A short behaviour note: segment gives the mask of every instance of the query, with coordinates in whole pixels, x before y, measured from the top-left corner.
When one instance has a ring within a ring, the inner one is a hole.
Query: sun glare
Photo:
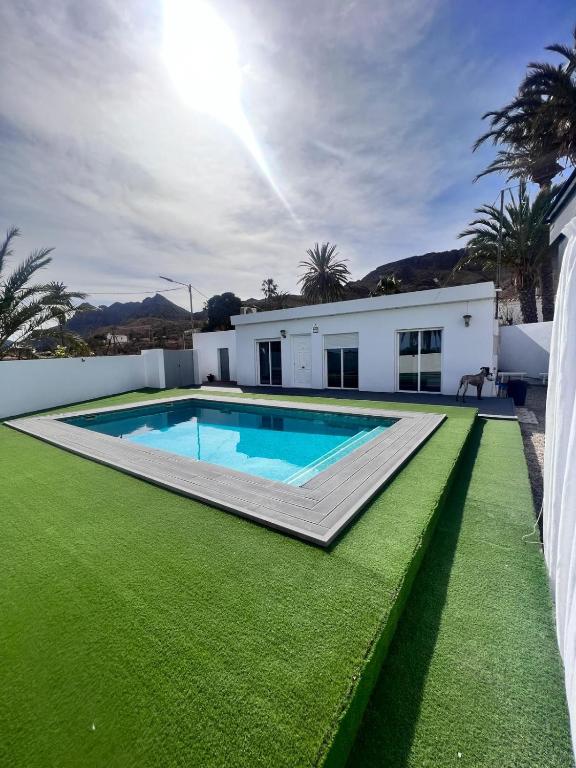
[[[229,127],[245,145],[270,185],[293,218],[292,210],[275,181],[243,108],[241,98],[241,73],[236,39],[232,31],[208,3],[201,0],[163,0],[163,57],[168,71],[183,102],[192,109],[211,115]]]

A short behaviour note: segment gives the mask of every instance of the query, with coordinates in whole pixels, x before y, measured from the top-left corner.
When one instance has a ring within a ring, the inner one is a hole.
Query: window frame
[[[359,391],[359,346],[355,347],[332,347],[324,348],[323,362],[324,364],[324,388],[327,389],[336,390]],[[344,387],[344,351],[355,350],[357,354],[357,369],[356,373],[358,381],[357,387]],[[340,386],[332,386],[328,384],[328,352],[338,350],[340,357]]]
[[[283,387],[283,373],[282,350],[282,341],[281,337],[272,337],[270,338],[255,339],[255,351],[256,373],[256,385],[266,387]],[[260,363],[259,344],[262,343],[267,343],[269,351],[270,377],[270,383],[262,383],[260,373]],[[280,342],[280,376],[281,380],[279,384],[272,383],[272,354],[270,344],[273,342]]]
[[[395,380],[397,392],[405,394],[419,394],[442,395],[444,342],[445,338],[445,328],[442,326],[433,326],[431,327],[424,327],[402,328],[396,329],[395,355],[396,363],[396,373]],[[440,331],[442,335],[440,355],[441,355],[440,374],[440,386],[438,391],[425,390],[421,390],[421,334],[427,331]],[[417,361],[418,365],[417,372],[417,378],[418,388],[415,390],[400,389],[400,333],[410,333],[418,332],[418,344]]]

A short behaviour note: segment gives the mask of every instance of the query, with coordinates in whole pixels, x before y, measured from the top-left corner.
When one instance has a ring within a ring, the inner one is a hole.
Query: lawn
[[[4,579],[0,582],[0,642],[3,652],[0,692],[0,765],[32,768],[190,766],[308,766],[343,762],[423,549],[422,544],[474,419],[474,409],[443,408],[448,420],[330,550],[325,551],[88,461],[1,426],[2,479],[0,497]],[[99,402],[111,404],[151,397],[140,391]],[[363,407],[391,407],[385,403],[362,401]]]
[[[517,423],[479,419],[470,441],[458,478],[425,557],[362,724],[348,768],[423,768],[441,766],[463,768],[568,768],[573,764],[561,666],[557,650],[551,604],[542,555],[535,536],[530,536],[534,521],[531,497],[520,433]]]

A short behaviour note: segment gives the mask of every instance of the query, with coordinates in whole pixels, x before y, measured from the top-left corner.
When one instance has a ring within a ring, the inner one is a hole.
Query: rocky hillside
[[[351,294],[355,297],[368,296],[376,286],[381,276],[392,273],[401,280],[401,286],[404,291],[415,291],[431,289],[438,287],[452,286],[476,283],[491,280],[494,276],[474,266],[469,266],[451,275],[455,266],[465,253],[465,249],[455,249],[449,251],[429,253],[411,257],[381,265],[359,280],[349,283],[348,288]]]
[[[101,329],[127,324],[131,321],[152,319],[187,322],[189,313],[160,294],[156,294],[152,297],[147,297],[141,302],[116,302],[108,306],[93,307],[85,304],[82,308],[68,323],[69,328],[83,336],[87,336]]]

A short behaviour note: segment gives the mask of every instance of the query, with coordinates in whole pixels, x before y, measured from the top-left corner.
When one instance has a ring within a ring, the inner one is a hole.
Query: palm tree
[[[498,152],[496,159],[477,178],[492,172],[504,172],[508,179],[530,179],[543,190],[550,190],[553,178],[562,170],[561,161],[576,164],[576,27],[573,32],[573,48],[559,44],[548,46],[547,50],[558,54],[566,60],[557,67],[547,63],[531,62],[515,98],[502,109],[487,113],[484,118],[490,118],[490,130],[478,139],[474,147],[476,149],[488,140],[507,147]],[[554,313],[554,285],[551,252],[542,261],[539,278],[541,287],[543,320],[552,320]]]
[[[466,254],[458,263],[454,269],[459,269],[472,262],[480,263],[483,267],[496,268],[498,256],[498,246],[501,228],[502,237],[501,264],[518,293],[523,322],[527,323],[538,322],[535,290],[542,261],[548,257],[548,232],[547,217],[554,194],[546,190],[540,191],[532,204],[524,182],[519,187],[517,195],[511,194],[511,202],[505,206],[502,217],[499,209],[493,205],[483,205],[475,211],[480,215],[458,237],[469,237]]]
[[[520,87],[520,92],[528,96],[542,100],[541,117],[543,130],[553,126],[559,158],[567,158],[572,164],[576,164],[576,26],[573,31],[573,44],[571,48],[560,44],[549,45],[546,49],[563,57],[566,61],[556,67],[548,63],[533,62],[528,65],[528,72]],[[540,127],[536,126],[541,134]]]
[[[325,303],[341,300],[344,296],[346,287],[350,273],[345,263],[346,260],[338,260],[337,246],[327,242],[319,246],[317,242],[313,249],[307,249],[308,258],[298,264],[305,271],[298,281],[302,285],[301,292],[305,299],[311,303]]]
[[[261,290],[264,295],[266,308],[270,309],[271,307],[273,298],[278,296],[278,286],[272,278],[267,278],[261,282]]]
[[[402,292],[401,279],[396,277],[395,273],[391,273],[379,277],[379,280],[376,286],[370,294],[372,297],[384,295],[390,295],[397,294]]]
[[[550,187],[554,177],[562,168],[560,161],[567,161],[576,165],[576,27],[573,32],[574,44],[572,48],[559,44],[548,46],[546,50],[557,53],[565,59],[565,63],[555,66],[548,63],[531,62],[515,98],[502,109],[486,113],[482,119],[489,119],[491,129],[481,136],[474,145],[474,151],[487,141],[507,147],[484,172],[505,172],[512,178],[531,179],[542,188]]]
[[[53,249],[49,248],[38,249],[31,254],[9,274],[4,275],[7,259],[13,255],[13,240],[21,234],[15,226],[8,230],[4,240],[0,247],[0,359],[4,358],[12,345],[21,345],[36,335],[46,334],[45,325],[55,320],[62,325],[74,312],[73,300],[86,298],[84,294],[77,292],[68,292],[62,283],[31,284],[31,280],[37,272],[48,265],[52,259],[50,255]]]

